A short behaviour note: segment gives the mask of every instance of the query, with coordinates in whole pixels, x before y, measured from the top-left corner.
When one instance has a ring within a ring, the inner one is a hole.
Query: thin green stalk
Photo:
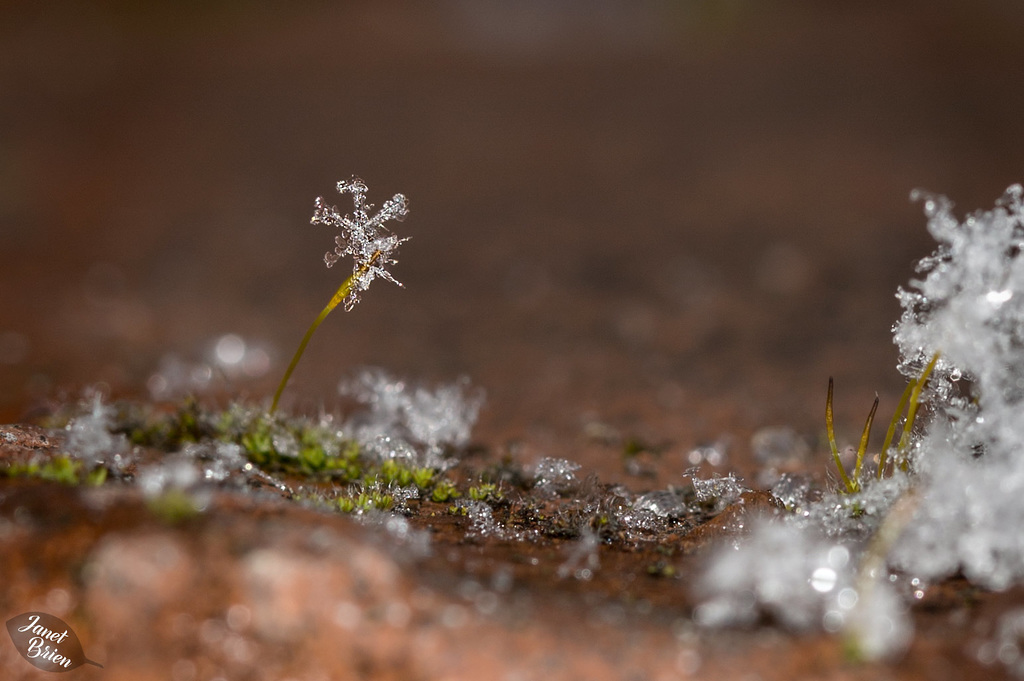
[[[906,387],[895,410],[889,425],[879,458],[877,477],[881,481],[887,464],[887,455],[892,443],[897,425],[905,409],[911,394],[918,382],[917,379],[912,379]]]
[[[840,458],[834,434],[833,413],[833,380],[830,376],[829,381],[826,404],[826,424],[827,434],[832,453],[841,479],[848,492],[854,492],[856,490],[846,473]]]
[[[899,452],[900,460],[898,464],[901,470],[907,470],[907,460],[911,434],[919,404],[920,395],[927,382],[930,375],[937,363],[941,353],[936,352],[923,372],[912,392],[908,409],[907,418],[901,437],[899,445]]]
[[[378,250],[369,260],[349,277],[339,288],[326,306],[308,329],[288,367],[275,393],[270,410],[271,415],[276,411],[280,397],[286,385],[314,332],[331,311],[347,297],[355,283],[368,272],[370,268],[380,255]]]
[[[859,491],[863,460],[866,452],[873,422],[879,403],[879,399],[877,394],[863,430],[857,453],[855,468],[853,477],[855,486]]]

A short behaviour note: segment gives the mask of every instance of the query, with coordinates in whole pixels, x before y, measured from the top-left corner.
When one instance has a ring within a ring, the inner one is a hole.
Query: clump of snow
[[[795,629],[810,629],[819,625],[832,600],[840,610],[855,604],[855,592],[850,592],[853,582],[849,569],[850,549],[821,536],[785,523],[770,522],[755,527],[749,539],[740,545],[722,547],[701,579],[698,589],[706,597],[695,613],[696,620],[704,626],[749,625],[766,616]]]
[[[916,443],[914,462],[923,496],[917,517],[895,549],[893,560],[898,566],[926,578],[939,578],[960,570],[976,584],[1001,590],[1024,578],[1024,537],[1012,529],[1024,523],[1024,331],[1024,190],[1019,184],[1009,188],[993,210],[973,213],[960,221],[952,214],[952,204],[945,198],[916,192],[924,202],[930,232],[939,244],[937,250],[919,263],[917,271],[923,276],[897,295],[905,311],[893,332],[902,357],[900,369],[911,376],[935,352],[941,357],[929,385],[928,396],[933,415],[923,436]]]
[[[420,386],[413,386],[379,369],[364,369],[352,380],[343,382],[339,388],[341,394],[353,397],[368,407],[368,411],[355,417],[351,427],[356,439],[383,459],[394,458],[417,458],[417,448],[423,452],[418,456],[422,464],[440,466],[446,448],[461,448],[467,444],[484,399],[483,390],[471,388],[467,379],[430,389]]]
[[[186,446],[184,453],[198,462],[201,466],[202,479],[210,483],[221,483],[227,481],[236,473],[243,471],[247,460],[243,449],[239,444],[231,442],[219,442],[214,445],[191,444]]]
[[[728,436],[723,436],[711,443],[700,445],[690,450],[687,455],[687,461],[693,466],[698,466],[705,463],[712,466],[719,466],[725,464],[728,457],[728,453],[732,445],[732,439]]]
[[[865,572],[857,560],[863,553],[860,543],[834,538],[796,523],[773,520],[755,526],[749,538],[741,544],[722,546],[712,558],[698,585],[703,598],[695,613],[696,622],[705,627],[749,626],[766,619],[798,631],[821,629],[831,633],[842,633],[859,656],[868,659],[878,659],[898,655],[909,645],[914,630],[904,600],[884,576]]]
[[[780,502],[786,510],[804,518],[810,514],[809,506],[820,499],[821,494],[817,492],[813,481],[809,476],[791,473],[784,473],[779,476],[770,490],[773,496]]]
[[[365,525],[380,530],[393,542],[393,548],[398,549],[395,557],[405,561],[416,561],[430,556],[432,551],[430,532],[426,530],[420,530],[413,527],[408,520],[397,513],[370,510],[365,512],[359,512],[353,516]]]
[[[860,586],[860,591],[852,591],[856,598],[852,606],[846,607],[836,601],[840,608],[827,611],[824,621],[827,630],[832,621],[841,627],[849,642],[853,652],[863,659],[877,660],[896,656],[904,652],[912,640],[914,629],[907,604],[896,589],[887,580]]]

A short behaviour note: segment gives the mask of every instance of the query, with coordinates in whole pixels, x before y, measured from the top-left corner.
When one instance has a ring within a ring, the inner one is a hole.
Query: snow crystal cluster
[[[340,393],[354,398],[368,407],[368,411],[356,416],[351,425],[353,435],[382,459],[409,459],[424,465],[443,468],[446,447],[460,448],[466,445],[484,399],[483,390],[471,388],[466,379],[432,389],[410,385],[405,381],[397,379],[380,369],[364,369],[352,380],[344,381],[339,387]]]
[[[932,358],[940,357],[922,397],[925,413],[911,441],[909,474],[898,473],[882,481],[865,481],[864,490],[854,495],[827,494],[814,500],[805,485],[783,476],[778,490],[791,513],[755,529],[743,545],[726,547],[712,558],[701,584],[705,600],[696,612],[699,623],[709,626],[751,623],[765,616],[793,628],[819,627],[845,633],[865,656],[875,658],[900,652],[910,641],[911,628],[905,602],[922,596],[925,583],[961,572],[978,585],[1001,590],[1024,579],[1024,536],[1018,530],[1024,520],[1024,188],[1014,184],[992,209],[956,219],[948,199],[915,191],[913,198],[923,201],[929,231],[939,244],[937,250],[917,265],[918,278],[897,293],[904,311],[893,332],[901,355],[899,370],[915,381]],[[898,579],[909,588],[896,589]]]

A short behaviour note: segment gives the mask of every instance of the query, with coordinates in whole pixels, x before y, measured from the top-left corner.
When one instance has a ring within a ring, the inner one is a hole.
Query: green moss
[[[502,501],[504,497],[497,485],[493,483],[482,483],[478,485],[470,487],[468,491],[469,498],[476,501],[483,501],[489,503],[494,503]]]
[[[664,561],[659,560],[646,566],[646,570],[647,574],[653,577],[666,578],[673,578],[676,574],[676,570],[674,566]]]
[[[0,475],[11,478],[26,477],[35,477],[39,475],[40,466],[36,463],[10,463],[0,468]]]
[[[201,406],[195,396],[186,397],[173,413],[156,412],[152,409],[132,404],[118,406],[112,432],[125,434],[132,444],[169,451],[181,449],[183,445],[198,442],[216,435],[218,431],[218,424]]]
[[[84,483],[92,485],[99,485],[106,481],[108,473],[107,469],[101,466],[87,472],[82,461],[63,455],[42,463],[35,462],[20,464],[13,464],[0,468],[0,476],[15,478],[32,478],[69,485],[78,485]]]
[[[445,503],[461,496],[461,495],[453,483],[447,480],[442,480],[435,485],[430,497],[432,501],[439,503]]]
[[[386,484],[396,484],[403,487],[408,486],[412,483],[413,471],[408,467],[393,459],[387,459],[380,465],[379,476],[382,482]]]
[[[426,467],[413,469],[412,483],[421,491],[426,491],[433,485],[436,475],[436,470]]]
[[[362,491],[358,495],[338,497],[337,504],[340,511],[344,513],[353,513],[359,511],[366,511],[370,510],[387,511],[394,507],[394,496],[380,491]]]

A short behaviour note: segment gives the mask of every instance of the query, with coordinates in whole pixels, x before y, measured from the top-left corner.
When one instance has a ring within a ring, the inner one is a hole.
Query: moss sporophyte
[[[369,215],[374,205],[364,202],[369,187],[360,179],[353,176],[350,180],[337,182],[337,191],[342,194],[348,193],[352,195],[354,209],[351,214],[341,215],[334,206],[327,205],[321,196],[317,198],[311,224],[320,224],[337,228],[341,233],[335,237],[336,247],[323,256],[327,267],[331,267],[344,256],[351,255],[353,259],[353,270],[306,332],[275,393],[269,413],[275,413],[282,392],[314,332],[330,312],[342,302],[346,311],[351,311],[359,300],[361,292],[366,290],[375,278],[379,277],[402,286],[387,270],[387,266],[397,262],[392,256],[407,237],[399,237],[388,230],[384,223],[393,219],[401,222],[408,213],[408,200],[403,194],[395,194],[373,216]]]

